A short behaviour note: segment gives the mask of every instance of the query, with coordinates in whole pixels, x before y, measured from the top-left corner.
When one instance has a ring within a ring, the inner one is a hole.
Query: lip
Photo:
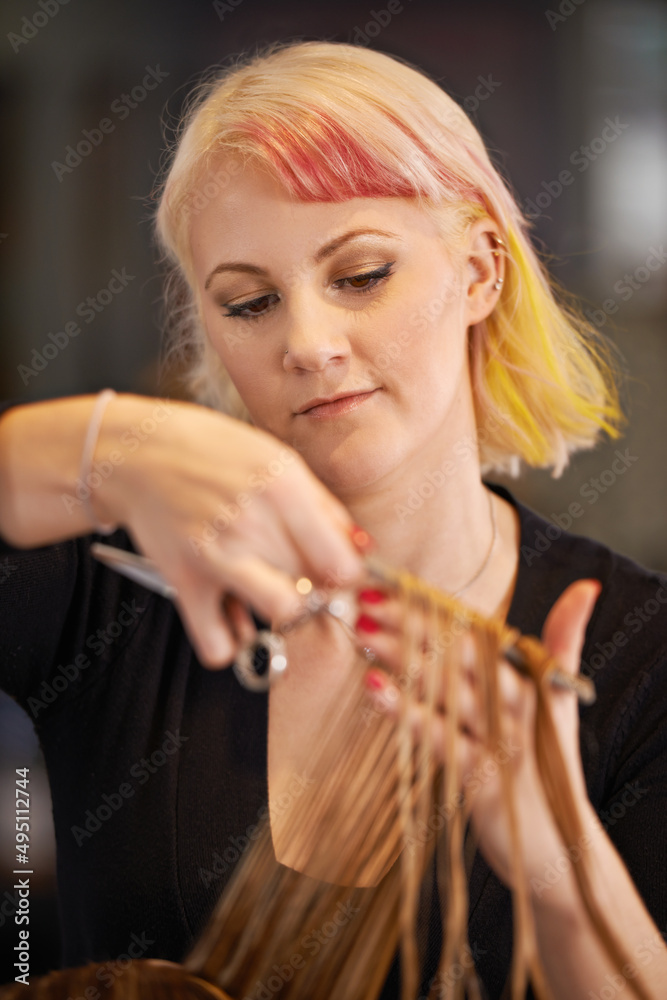
[[[318,418],[336,416],[353,410],[376,393],[378,389],[374,388],[366,391],[341,393],[330,397],[318,397],[311,400],[296,411],[296,415]]]

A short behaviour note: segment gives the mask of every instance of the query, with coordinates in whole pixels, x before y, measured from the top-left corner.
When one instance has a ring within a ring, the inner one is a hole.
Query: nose
[[[283,365],[286,371],[304,370],[309,371],[321,371],[333,363],[344,363],[349,359],[351,351],[349,340],[345,332],[342,311],[334,306],[326,304],[317,298],[306,301],[306,296],[299,296],[294,299],[290,316],[288,320]]]

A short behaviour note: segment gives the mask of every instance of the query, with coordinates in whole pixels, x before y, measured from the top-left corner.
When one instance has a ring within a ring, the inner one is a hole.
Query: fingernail
[[[374,542],[368,532],[364,529],[357,525],[353,525],[350,535],[352,541],[355,546],[360,552],[365,553],[371,550],[374,546]]]
[[[355,624],[355,630],[373,633],[380,631],[380,626],[374,619],[367,615],[362,613],[358,618]]]
[[[365,676],[365,684],[368,689],[374,691],[382,691],[386,686],[387,682],[387,678],[380,670],[374,669],[370,669]]]
[[[374,604],[380,603],[386,600],[386,595],[380,591],[375,589],[365,589],[360,591],[358,596],[359,600],[369,603]]]

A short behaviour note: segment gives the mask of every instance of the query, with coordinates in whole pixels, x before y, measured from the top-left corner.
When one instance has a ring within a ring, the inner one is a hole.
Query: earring
[[[499,246],[505,248],[506,246],[504,242],[499,236],[493,235],[492,237],[497,247]],[[500,251],[497,249],[491,251],[494,256],[500,256]]]
[[[498,236],[494,234],[492,238],[493,238],[497,247],[501,247],[505,250],[506,245],[502,239]],[[495,282],[494,287],[497,290],[501,290],[504,280],[502,277]],[[492,251],[492,255],[496,256],[496,257],[500,256],[500,250],[496,249]]]

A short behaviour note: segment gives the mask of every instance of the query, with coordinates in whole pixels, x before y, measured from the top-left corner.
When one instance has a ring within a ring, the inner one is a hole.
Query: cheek
[[[390,382],[394,380],[404,386],[411,386],[417,391],[419,387],[443,390],[444,382],[456,384],[467,368],[467,341],[460,300],[452,298],[451,289],[440,290],[436,288],[419,302],[402,311],[400,317],[393,317],[391,328],[386,328],[377,346],[374,362]]]
[[[251,322],[235,321],[222,322],[215,309],[205,311],[204,318],[206,336],[212,348],[222,362],[226,371],[253,417],[261,412],[263,403],[268,406],[270,379],[268,375],[273,356],[268,357],[268,345],[263,345],[261,335]]]

